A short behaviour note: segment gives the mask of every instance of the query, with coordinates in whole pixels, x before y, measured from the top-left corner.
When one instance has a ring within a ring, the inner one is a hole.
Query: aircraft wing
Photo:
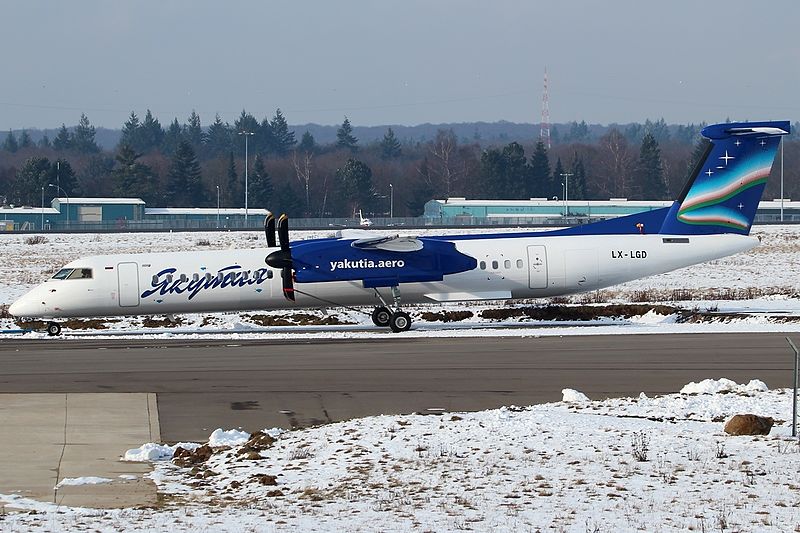
[[[424,243],[415,237],[400,237],[398,234],[393,236],[376,236],[354,240],[351,244],[351,247],[363,250],[379,250],[397,252],[413,252],[422,250]]]

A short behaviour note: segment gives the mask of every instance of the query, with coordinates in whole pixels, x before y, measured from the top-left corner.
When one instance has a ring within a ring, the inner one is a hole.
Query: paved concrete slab
[[[121,462],[119,457],[126,450],[148,442],[161,440],[155,395],[146,393],[73,393],[35,394],[0,394],[0,450],[0,493],[13,494],[64,505],[106,508],[156,504],[156,486],[142,477],[152,469],[149,464]],[[64,478],[96,477],[112,479],[109,483],[56,487]],[[122,475],[136,479],[123,479]]]

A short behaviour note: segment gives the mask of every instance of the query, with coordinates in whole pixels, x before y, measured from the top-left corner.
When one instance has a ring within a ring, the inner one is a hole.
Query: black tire
[[[397,333],[409,330],[412,322],[409,314],[401,311],[397,311],[391,315],[390,326],[393,332]]]
[[[375,325],[379,327],[389,327],[390,325],[392,314],[390,310],[387,307],[381,306],[375,309],[372,314],[372,320]]]
[[[57,336],[61,334],[61,327],[58,323],[54,322],[48,322],[46,330],[49,336]]]

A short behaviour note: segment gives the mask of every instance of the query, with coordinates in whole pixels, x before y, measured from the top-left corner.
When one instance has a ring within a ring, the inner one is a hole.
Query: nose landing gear
[[[397,333],[411,329],[412,320],[409,314],[401,310],[401,297],[399,287],[394,286],[390,288],[392,293],[394,311],[393,312],[376,287],[375,290],[375,296],[381,300],[382,306],[376,307],[372,314],[372,319],[374,324],[379,327],[390,327],[391,331]]]
[[[57,336],[61,334],[61,325],[55,322],[48,322],[46,328],[47,334],[50,336]]]

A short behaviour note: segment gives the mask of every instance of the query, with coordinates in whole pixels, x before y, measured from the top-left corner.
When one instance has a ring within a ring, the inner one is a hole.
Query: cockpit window
[[[74,269],[70,269],[68,268],[66,269],[62,269],[57,272],[53,277],[52,279],[57,279],[61,280],[65,279],[72,273]]]
[[[88,268],[77,268],[72,271],[72,273],[66,278],[71,280],[76,279],[92,279],[92,269]]]

